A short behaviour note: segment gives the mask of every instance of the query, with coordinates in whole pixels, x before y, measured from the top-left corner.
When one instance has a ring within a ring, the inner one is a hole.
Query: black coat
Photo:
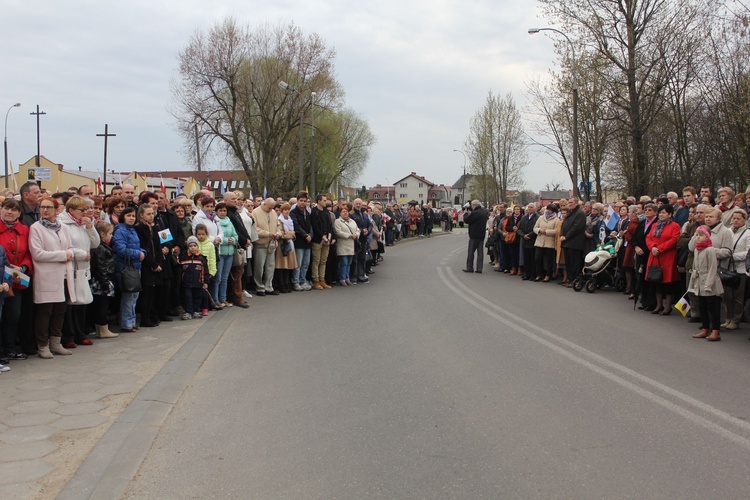
[[[156,286],[162,284],[162,273],[153,271],[158,267],[161,267],[164,262],[164,258],[159,241],[159,236],[155,225],[151,228],[141,222],[134,226],[139,237],[141,248],[146,250],[144,259],[141,268],[141,279],[143,286]]]
[[[227,216],[230,220],[238,236],[238,243],[241,248],[246,248],[247,244],[250,239],[249,235],[240,215],[236,207],[231,207],[227,205]]]
[[[330,236],[333,232],[333,228],[330,216],[326,209],[320,210],[317,205],[312,208],[312,212],[310,217],[312,228],[312,243],[321,243],[323,236],[328,235],[330,240]]]
[[[489,217],[487,211],[481,206],[471,211],[468,215],[464,215],[464,222],[468,224],[468,230],[470,239],[484,239],[486,232],[486,225]]]
[[[533,230],[539,216],[537,213],[532,213],[531,218],[527,215],[523,215],[518,225],[518,237],[523,238],[524,235],[529,235],[529,239],[524,239],[524,248],[527,249],[534,246],[537,235]]]
[[[586,216],[580,206],[569,211],[562,223],[561,231],[561,235],[566,238],[561,245],[564,248],[568,248],[576,250],[583,250],[585,245],[585,236]]]
[[[290,217],[294,223],[295,237],[294,244],[296,248],[303,249],[307,249],[311,247],[311,243],[306,240],[307,235],[312,236],[312,232],[311,215],[307,212],[307,208],[303,209],[297,206],[290,211]]]

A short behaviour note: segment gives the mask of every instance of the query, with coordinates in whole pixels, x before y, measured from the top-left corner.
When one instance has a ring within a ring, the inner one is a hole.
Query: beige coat
[[[61,224],[59,234],[42,226],[41,222],[36,222],[30,226],[29,239],[29,246],[34,268],[34,281],[33,294],[35,303],[60,303],[66,301],[63,285],[66,279],[69,296],[71,301],[76,301],[72,263],[67,261],[67,255],[66,250],[72,250],[68,229],[65,224]]]
[[[713,247],[709,247],[701,251],[694,251],[694,261],[689,284],[688,291],[698,296],[721,296],[724,291],[723,286],[717,272],[717,249]]]
[[[270,240],[270,234],[276,234],[281,236],[282,232],[281,225],[275,210],[271,210],[268,214],[263,209],[263,204],[253,210],[252,214],[255,224],[258,236],[258,240],[254,243],[257,247],[262,248],[268,247]]]
[[[556,235],[558,231],[560,220],[556,215],[547,220],[543,214],[537,220],[533,230],[537,236],[535,244],[535,247],[549,248],[554,249],[556,248]],[[545,234],[540,234],[540,229],[545,229]]]
[[[360,231],[355,221],[350,218],[346,222],[342,217],[335,220],[334,229],[334,233],[336,241],[336,255],[354,255],[355,251],[355,243],[351,236],[352,232],[359,238]]]

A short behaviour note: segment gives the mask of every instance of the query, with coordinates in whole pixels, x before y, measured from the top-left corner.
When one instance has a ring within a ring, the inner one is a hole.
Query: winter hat
[[[191,235],[187,240],[187,245],[194,244],[197,246],[199,245],[199,241],[196,237]]]

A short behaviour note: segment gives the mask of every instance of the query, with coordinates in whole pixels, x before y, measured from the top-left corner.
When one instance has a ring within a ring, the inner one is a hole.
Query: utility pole
[[[40,115],[46,115],[46,112],[41,112],[38,104],[36,107],[36,112],[31,112],[30,115],[36,115],[37,142],[37,152],[35,165],[38,167],[40,166]],[[37,184],[41,187],[41,181],[37,180]]]
[[[105,124],[105,129],[104,134],[96,134],[97,137],[104,137],[104,153],[103,176],[103,186],[104,194],[106,194],[107,174],[107,161],[108,141],[108,137],[115,137],[117,134],[108,134],[108,124]]]
[[[197,164],[198,178],[201,179],[201,160],[200,147],[199,138],[198,125],[196,122],[194,125],[195,136],[196,148]]]

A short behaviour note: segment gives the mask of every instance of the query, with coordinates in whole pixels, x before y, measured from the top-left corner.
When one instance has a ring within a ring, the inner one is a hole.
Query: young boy
[[[182,296],[182,305],[185,311],[182,317],[183,320],[198,319],[203,316],[202,311],[207,312],[207,299],[205,295],[208,289],[208,263],[206,257],[202,255],[199,249],[199,240],[194,236],[190,236],[187,241],[187,252],[180,257]]]

